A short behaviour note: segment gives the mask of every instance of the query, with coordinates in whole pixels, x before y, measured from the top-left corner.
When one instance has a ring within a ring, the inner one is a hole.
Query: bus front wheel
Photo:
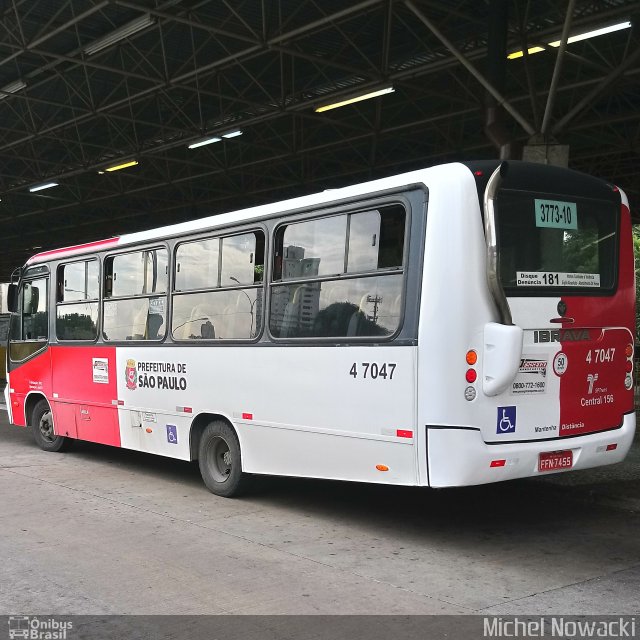
[[[199,467],[204,483],[211,492],[217,495],[225,497],[233,497],[238,495],[247,488],[249,478],[247,474],[242,472],[240,447],[238,439],[232,428],[226,423],[222,421],[213,421],[205,427],[200,440],[199,449]]]
[[[37,402],[33,410],[30,423],[35,442],[42,449],[46,451],[55,452],[64,451],[70,444],[70,439],[59,435],[55,435],[52,412],[47,401],[43,399]]]

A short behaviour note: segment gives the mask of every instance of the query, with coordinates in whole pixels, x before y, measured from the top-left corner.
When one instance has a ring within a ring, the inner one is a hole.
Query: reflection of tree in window
[[[598,232],[596,228],[583,229],[579,232],[565,231],[562,251],[564,266],[567,272],[576,273],[598,273],[599,269],[598,240]]]
[[[353,336],[386,336],[389,332],[372,320],[354,304],[349,302],[338,302],[330,305],[317,314],[313,329],[313,335],[320,337]]]
[[[86,312],[70,312],[70,307],[63,307],[58,310],[58,315],[56,321],[56,333],[59,340],[94,340],[97,334],[97,307]]]

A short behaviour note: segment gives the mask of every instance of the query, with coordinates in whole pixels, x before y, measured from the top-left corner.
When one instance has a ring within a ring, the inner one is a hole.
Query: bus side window
[[[56,332],[59,341],[74,340],[83,340],[92,341],[96,339],[98,334],[99,296],[99,263],[97,259],[90,259],[60,265],[57,270]]]
[[[259,334],[262,326],[265,238],[262,231],[253,231],[233,235],[187,242],[177,245],[176,260],[180,265],[180,271],[176,270],[176,276],[172,315],[172,334],[175,340],[252,340]]]
[[[334,338],[390,337],[399,329],[403,296],[403,265],[406,211],[401,205],[392,204],[373,209],[295,222],[280,227],[276,233],[271,303],[269,311],[271,331],[276,338]]]
[[[166,332],[166,295],[168,275],[168,251],[163,248],[153,248],[115,255],[105,259],[105,268],[103,314],[103,335],[106,340],[162,340]]]
[[[41,350],[48,339],[48,318],[47,277],[22,283],[19,297],[19,307],[17,313],[13,317],[10,336],[10,358],[14,361],[21,361]]]

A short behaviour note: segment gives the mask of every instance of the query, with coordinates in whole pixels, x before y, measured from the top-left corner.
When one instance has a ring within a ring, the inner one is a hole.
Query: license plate
[[[562,451],[544,452],[539,454],[538,469],[539,472],[553,471],[563,469],[571,468],[573,464],[573,455],[571,450],[564,450]]]

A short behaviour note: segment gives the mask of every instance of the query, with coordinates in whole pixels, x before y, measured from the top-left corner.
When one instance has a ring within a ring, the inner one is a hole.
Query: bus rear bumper
[[[623,423],[620,429],[563,439],[523,442],[494,445],[485,443],[479,430],[450,427],[427,427],[427,450],[429,485],[436,488],[474,485],[595,467],[621,462],[627,454],[633,442],[636,424],[635,413],[624,415]],[[538,471],[540,453],[571,450],[573,461],[572,468],[555,471]]]

